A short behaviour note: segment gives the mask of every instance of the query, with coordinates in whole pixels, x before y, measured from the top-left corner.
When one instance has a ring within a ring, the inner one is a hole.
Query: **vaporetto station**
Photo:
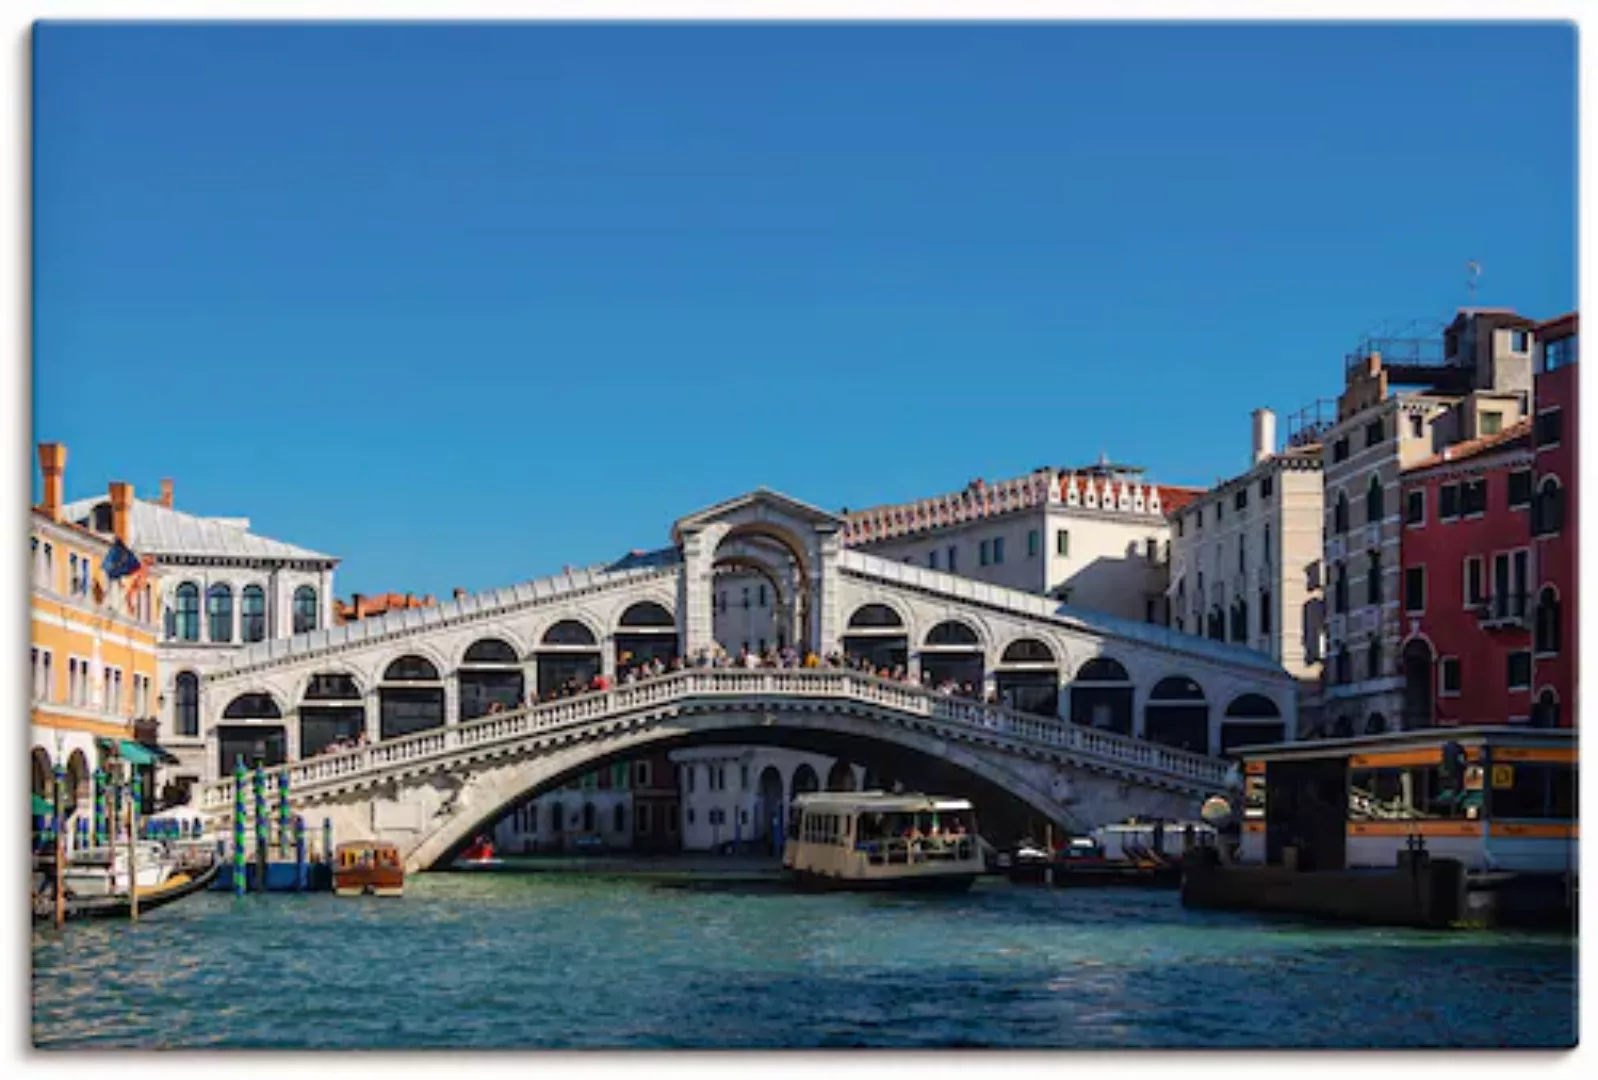
[[[285,761],[267,777],[273,802],[282,779],[296,808],[313,821],[330,820],[340,839],[381,838],[398,844],[413,870],[433,866],[514,805],[599,764],[666,747],[760,742],[888,760],[959,772],[982,790],[999,790],[1062,829],[1087,829],[1137,813],[1186,818],[1229,781],[1228,747],[1289,737],[1296,729],[1296,682],[1263,653],[846,548],[844,518],[763,489],[678,520],[667,549],[447,602],[250,646],[201,680],[200,706],[207,749],[201,807],[218,820],[233,812],[231,766],[241,747],[281,738]],[[696,665],[715,646],[713,608],[716,575],[734,570],[770,582],[784,642],[820,656],[850,654],[909,669],[905,682],[840,668],[740,669]],[[611,677],[611,690],[539,703],[540,689],[594,667]],[[645,681],[615,686],[620,659],[684,658],[686,668]],[[940,693],[921,684],[923,672],[972,684],[1026,709]],[[352,749],[301,756],[308,732],[330,727],[366,738]]]

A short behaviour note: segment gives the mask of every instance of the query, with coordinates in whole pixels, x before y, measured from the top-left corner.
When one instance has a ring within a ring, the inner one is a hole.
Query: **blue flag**
[[[102,569],[108,580],[114,581],[127,576],[140,569],[142,561],[134,552],[118,539],[102,563]]]

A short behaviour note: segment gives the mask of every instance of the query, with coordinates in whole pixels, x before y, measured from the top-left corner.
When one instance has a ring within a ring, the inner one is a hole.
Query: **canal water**
[[[199,896],[154,913],[140,924],[90,923],[33,932],[33,1038],[40,1048],[296,1048],[1263,1047],[1570,1046],[1576,1039],[1576,954],[1573,940],[1554,936],[1351,929],[1184,910],[1173,892],[1041,889],[985,880],[964,896],[795,895],[767,883],[568,873],[455,873],[412,877],[402,899],[339,899],[327,895]]]

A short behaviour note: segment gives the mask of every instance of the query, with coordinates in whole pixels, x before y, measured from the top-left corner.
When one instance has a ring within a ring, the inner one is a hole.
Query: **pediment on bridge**
[[[785,527],[792,531],[831,533],[839,531],[846,525],[842,517],[769,489],[759,488],[679,519],[674,525],[671,533],[673,543],[680,545],[684,535],[715,524],[735,526],[759,523]]]

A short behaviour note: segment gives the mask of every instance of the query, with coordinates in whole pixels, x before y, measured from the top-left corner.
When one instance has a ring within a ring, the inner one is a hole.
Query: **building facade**
[[[1253,465],[1248,471],[1226,480],[1170,515],[1172,525],[1170,598],[1171,627],[1187,633],[1249,646],[1273,658],[1298,679],[1306,692],[1317,689],[1322,665],[1315,620],[1306,617],[1306,609],[1319,598],[1315,571],[1321,557],[1323,496],[1321,446],[1311,439],[1276,450],[1275,414],[1263,409],[1253,413]]]
[[[1404,679],[1396,659],[1406,634],[1399,597],[1402,520],[1400,501],[1403,470],[1438,454],[1446,447],[1499,432],[1529,415],[1534,323],[1512,312],[1497,310],[1463,310],[1438,338],[1368,341],[1347,358],[1344,390],[1337,402],[1336,418],[1323,437],[1325,539],[1323,565],[1328,596],[1326,665],[1323,676],[1323,722],[1330,734],[1378,733],[1399,728],[1404,707]],[[1422,388],[1402,393],[1400,387]]]
[[[796,795],[823,790],[865,790],[872,780],[865,768],[822,754],[765,746],[757,747],[707,747],[671,751],[671,757],[678,767],[682,816],[682,851],[721,851],[729,848],[767,854],[779,854],[787,822],[787,808]]]
[[[161,574],[159,658],[162,678],[156,690],[159,740],[178,760],[169,772],[179,788],[191,786],[206,776],[206,736],[200,717],[200,680],[248,647],[326,628],[331,618],[336,558],[252,533],[248,519],[200,516],[174,508],[172,481],[164,480],[156,500],[135,499],[129,486],[126,506],[118,509],[114,496],[81,499],[62,507],[62,518],[96,534],[112,536],[114,521],[122,520],[125,541],[141,555],[154,557]],[[217,726],[222,754],[228,769],[238,757],[273,765],[298,755],[296,725],[268,700],[252,699],[236,704]]]
[[[1402,483],[1403,530],[1400,605],[1406,634],[1398,657],[1405,688],[1401,718],[1403,728],[1527,723],[1531,712],[1532,657],[1531,638],[1533,566],[1531,542],[1532,464],[1529,421],[1521,421],[1498,433],[1462,443],[1405,470]]]
[[[1533,721],[1541,726],[1574,726],[1579,712],[1578,634],[1579,526],[1579,317],[1574,312],[1538,326],[1538,361],[1534,392],[1535,414],[1533,431],[1535,483],[1532,525],[1537,581],[1534,624]]]
[[[1201,495],[1202,489],[1148,483],[1138,468],[1102,462],[1082,469],[1042,468],[1026,476],[991,484],[978,479],[961,491],[912,502],[846,513],[845,545],[886,558],[1052,598],[1071,605],[1137,621],[1165,624],[1170,528],[1166,516]]]
[[[157,633],[162,611],[161,583],[158,573],[109,580],[103,567],[117,536],[127,537],[132,485],[116,482],[109,485],[108,500],[114,509],[105,536],[71,521],[62,508],[67,448],[46,442],[38,447],[43,497],[30,513],[31,731],[33,793],[49,801],[53,793],[53,770],[59,763],[66,771],[67,813],[86,812],[93,800],[96,774],[111,756],[124,755],[120,744],[136,742],[155,713],[159,671]]]

